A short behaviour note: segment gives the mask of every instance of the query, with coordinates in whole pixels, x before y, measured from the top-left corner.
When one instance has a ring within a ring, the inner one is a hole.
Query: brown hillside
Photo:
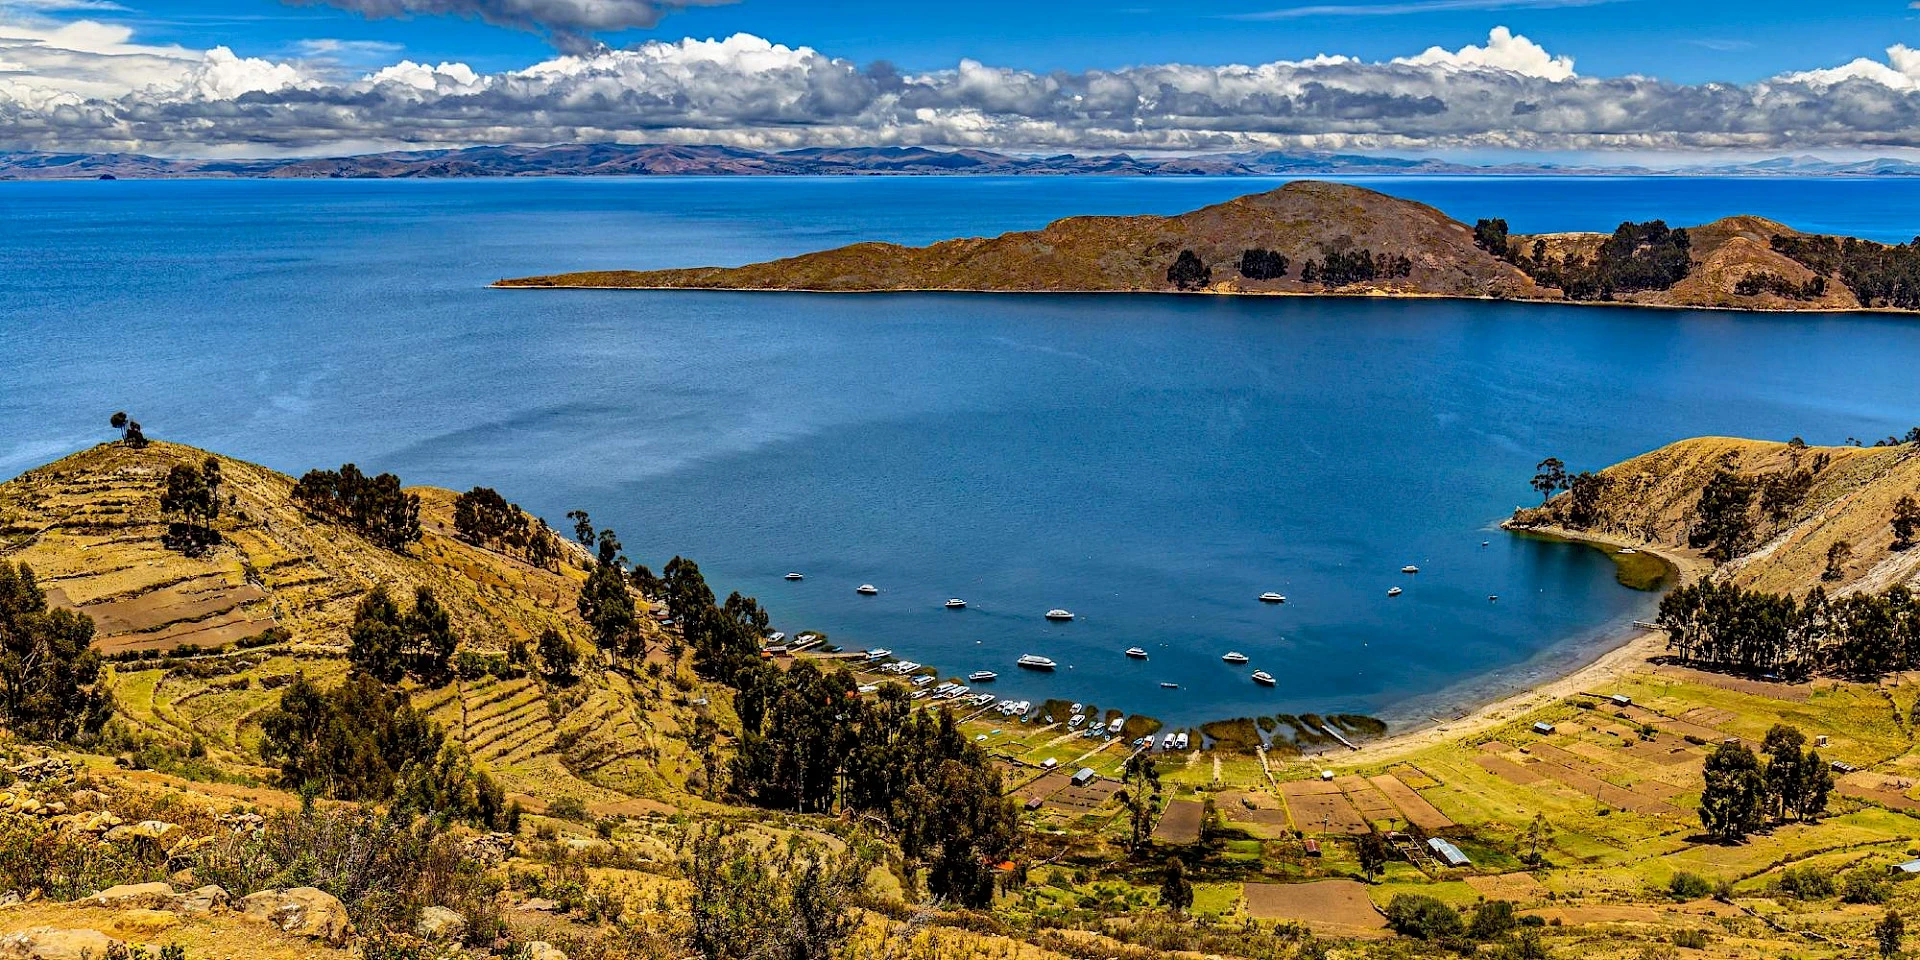
[[[1905,495],[1920,495],[1920,449],[1910,444],[1881,447],[1797,447],[1782,443],[1707,436],[1678,442],[1602,470],[1613,481],[1604,497],[1597,531],[1684,551],[1702,488],[1722,466],[1757,480],[1803,469],[1812,473],[1806,496],[1773,517],[1756,496],[1751,513],[1755,531],[1749,551],[1727,565],[1720,574],[1746,586],[1778,592],[1803,592],[1820,583],[1832,591],[1881,590],[1896,583],[1920,584],[1920,548],[1894,552],[1890,521],[1895,501]],[[1564,493],[1542,509],[1520,511],[1515,522],[1564,524],[1571,499]],[[1851,556],[1839,581],[1822,581],[1830,546],[1843,540],[1851,544]]]
[[[1772,220],[1755,216],[1733,216],[1688,229],[1693,265],[1691,274],[1668,290],[1637,292],[1621,296],[1623,302],[1646,305],[1771,310],[1860,310],[1860,303],[1842,283],[1830,281],[1824,295],[1816,300],[1796,300],[1768,292],[1744,296],[1735,292],[1736,285],[1749,275],[1771,273],[1800,284],[1812,279],[1815,273],[1796,261],[1771,249],[1770,242],[1775,235],[1801,235],[1799,231]],[[1553,257],[1591,256],[1608,235],[1579,232],[1510,237],[1517,249],[1531,250],[1535,240],[1542,240]]]
[[[812,291],[967,290],[1030,292],[1170,290],[1166,271],[1182,250],[1192,249],[1212,268],[1215,292],[1308,292],[1322,289],[1295,279],[1250,282],[1239,275],[1237,265],[1244,249],[1259,247],[1283,253],[1296,264],[1324,256],[1323,248],[1363,248],[1414,260],[1409,277],[1350,287],[1343,291],[1470,296],[1539,296],[1544,294],[1522,272],[1475,246],[1471,229],[1429,206],[1349,185],[1298,180],[1274,191],[1246,196],[1176,216],[1067,217],[1037,231],[946,241],[918,249],[883,243],[865,243],[746,267],[586,273],[503,281],[502,286],[585,286],[808,290]]]

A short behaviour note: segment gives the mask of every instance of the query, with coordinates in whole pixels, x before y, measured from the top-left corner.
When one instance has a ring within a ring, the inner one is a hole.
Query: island
[[[1758,216],[1735,216],[1692,227],[1671,227],[1663,221],[1624,222],[1612,233],[1513,234],[1504,219],[1490,216],[1468,225],[1424,204],[1349,184],[1304,180],[1174,216],[1089,216],[1060,219],[1039,230],[948,240],[920,248],[872,241],[746,266],[568,273],[500,280],[495,287],[830,292],[1158,293],[1479,298],[1536,302],[1607,303],[1659,307],[1789,311],[1909,311],[1920,307],[1920,247],[1806,233]]]

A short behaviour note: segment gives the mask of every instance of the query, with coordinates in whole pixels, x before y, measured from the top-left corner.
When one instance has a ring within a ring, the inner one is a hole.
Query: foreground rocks
[[[95,930],[85,929],[59,929],[48,927],[37,927],[0,938],[0,958],[11,960],[96,960],[107,957],[124,948],[123,942]]]
[[[260,890],[243,898],[239,907],[247,917],[266,922],[285,932],[323,941],[333,945],[342,945],[354,930],[343,904],[329,893],[311,887]]]

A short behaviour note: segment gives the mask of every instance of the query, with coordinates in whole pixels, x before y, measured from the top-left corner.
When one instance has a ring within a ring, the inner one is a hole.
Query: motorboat
[[[1118,734],[1124,726],[1124,717],[1114,717],[1106,726],[1107,732],[1111,734]]]
[[[872,662],[884,659],[892,654],[892,650],[885,648],[879,648],[877,649],[869,650],[866,655],[867,661]]]
[[[804,579],[804,575],[798,572],[790,572],[785,575],[784,579],[791,581],[799,581]]]
[[[964,609],[967,605],[965,600],[957,598],[952,598],[945,602],[945,607],[949,609]]]
[[[1420,568],[1418,566],[1409,564],[1401,568],[1401,572],[1404,574],[1416,574],[1420,572]]]
[[[1174,743],[1175,737],[1173,733],[1169,732],[1164,735],[1160,745],[1162,750],[1168,750],[1172,749]]]
[[[1388,597],[1396,597],[1400,595],[1404,592],[1400,587],[1396,586],[1389,589],[1387,593]]]
[[[1222,656],[1222,660],[1229,663],[1238,664],[1242,664],[1250,662],[1250,658],[1244,654],[1237,651],[1230,651]]]
[[[1188,732],[1181,732],[1176,735],[1175,742],[1176,749],[1185,750],[1189,748],[1190,740]]]
[[[1080,713],[1084,712],[1084,705],[1079,702],[1073,702],[1070,707],[1071,712],[1076,713]]]
[[[1263,670],[1253,672],[1252,678],[1255,682],[1264,685],[1271,686],[1275,684],[1275,678],[1269,673]]]
[[[856,588],[856,592],[863,595],[874,595],[879,592],[877,588],[871,584],[863,584]]]
[[[1138,646],[1129,648],[1125,651],[1125,655],[1131,658],[1142,659],[1148,659],[1148,652]]]
[[[1267,592],[1260,595],[1259,599],[1264,603],[1275,604],[1280,604],[1285,602],[1287,598],[1283,595],[1275,592]]]
[[[968,681],[974,683],[990,682],[997,679],[997,674],[991,671],[985,670],[972,672],[968,677]]]
[[[1045,615],[1045,619],[1056,621],[1070,621],[1076,618],[1074,613],[1064,609],[1056,608],[1048,611]]]
[[[1178,689],[1179,685],[1174,682],[1164,682],[1164,681],[1159,684],[1164,689]]]
[[[1626,548],[1622,548],[1617,552],[1621,555],[1637,555],[1638,552],[1635,548],[1627,547]]]
[[[1068,725],[1071,728],[1078,728],[1086,719],[1082,714],[1075,714],[1069,718]]]
[[[1054,670],[1057,665],[1054,660],[1041,656],[1029,654],[1020,657],[1017,661],[1017,665],[1024,668],[1046,671]]]

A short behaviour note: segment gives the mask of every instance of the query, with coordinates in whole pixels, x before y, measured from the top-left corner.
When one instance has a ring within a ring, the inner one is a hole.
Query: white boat
[[[1420,572],[1420,568],[1418,566],[1410,564],[1402,567],[1400,571],[1404,574],[1416,574]]]
[[[1042,656],[1028,654],[1020,657],[1017,661],[1017,665],[1024,668],[1047,671],[1055,669],[1057,665],[1055,661]]]
[[[1275,680],[1273,676],[1264,670],[1254,672],[1251,676],[1253,680],[1257,683],[1270,686],[1275,684]]]
[[[865,595],[873,595],[879,592],[877,588],[871,584],[863,584],[856,588],[857,593]]]
[[[1148,659],[1148,652],[1138,646],[1129,648],[1125,651],[1125,655],[1131,658],[1142,659]]]
[[[1172,750],[1175,738],[1173,733],[1170,732],[1165,734],[1161,742],[1161,750]]]
[[[867,651],[866,659],[870,662],[881,660],[891,655],[892,651],[886,648],[879,648]]]
[[[1229,663],[1242,664],[1249,662],[1250,658],[1243,654],[1237,651],[1230,651],[1222,656],[1222,660]]]
[[[1045,615],[1045,619],[1056,621],[1072,621],[1076,616],[1070,611],[1064,609],[1056,608],[1048,611]]]
[[[1387,593],[1388,596],[1393,597],[1400,596],[1403,592],[1402,588],[1396,586],[1391,588]]]
[[[1273,604],[1285,603],[1286,599],[1284,595],[1274,592],[1268,592],[1260,595],[1259,599],[1263,602]]]
[[[1116,734],[1120,732],[1124,724],[1124,717],[1114,717],[1106,726],[1107,731],[1111,734]]]
[[[1184,731],[1176,735],[1175,744],[1176,748],[1180,750],[1185,750],[1189,748],[1190,741],[1189,734]]]
[[[1167,682],[1164,681],[1159,684],[1163,689],[1178,689],[1179,685],[1173,682]]]
[[[1080,713],[1084,712],[1084,704],[1077,702],[1071,704],[1070,710],[1074,713]]]
[[[953,598],[945,602],[945,607],[949,609],[964,609],[968,604],[963,599]]]
[[[997,674],[991,671],[981,670],[973,673],[968,676],[969,682],[978,683],[995,681],[997,678]]]
[[[1621,555],[1637,555],[1638,551],[1633,548],[1628,547],[1626,548],[1622,548],[1617,552]]]
[[[799,581],[804,579],[804,575],[798,572],[790,572],[785,575],[785,579],[789,581]]]

